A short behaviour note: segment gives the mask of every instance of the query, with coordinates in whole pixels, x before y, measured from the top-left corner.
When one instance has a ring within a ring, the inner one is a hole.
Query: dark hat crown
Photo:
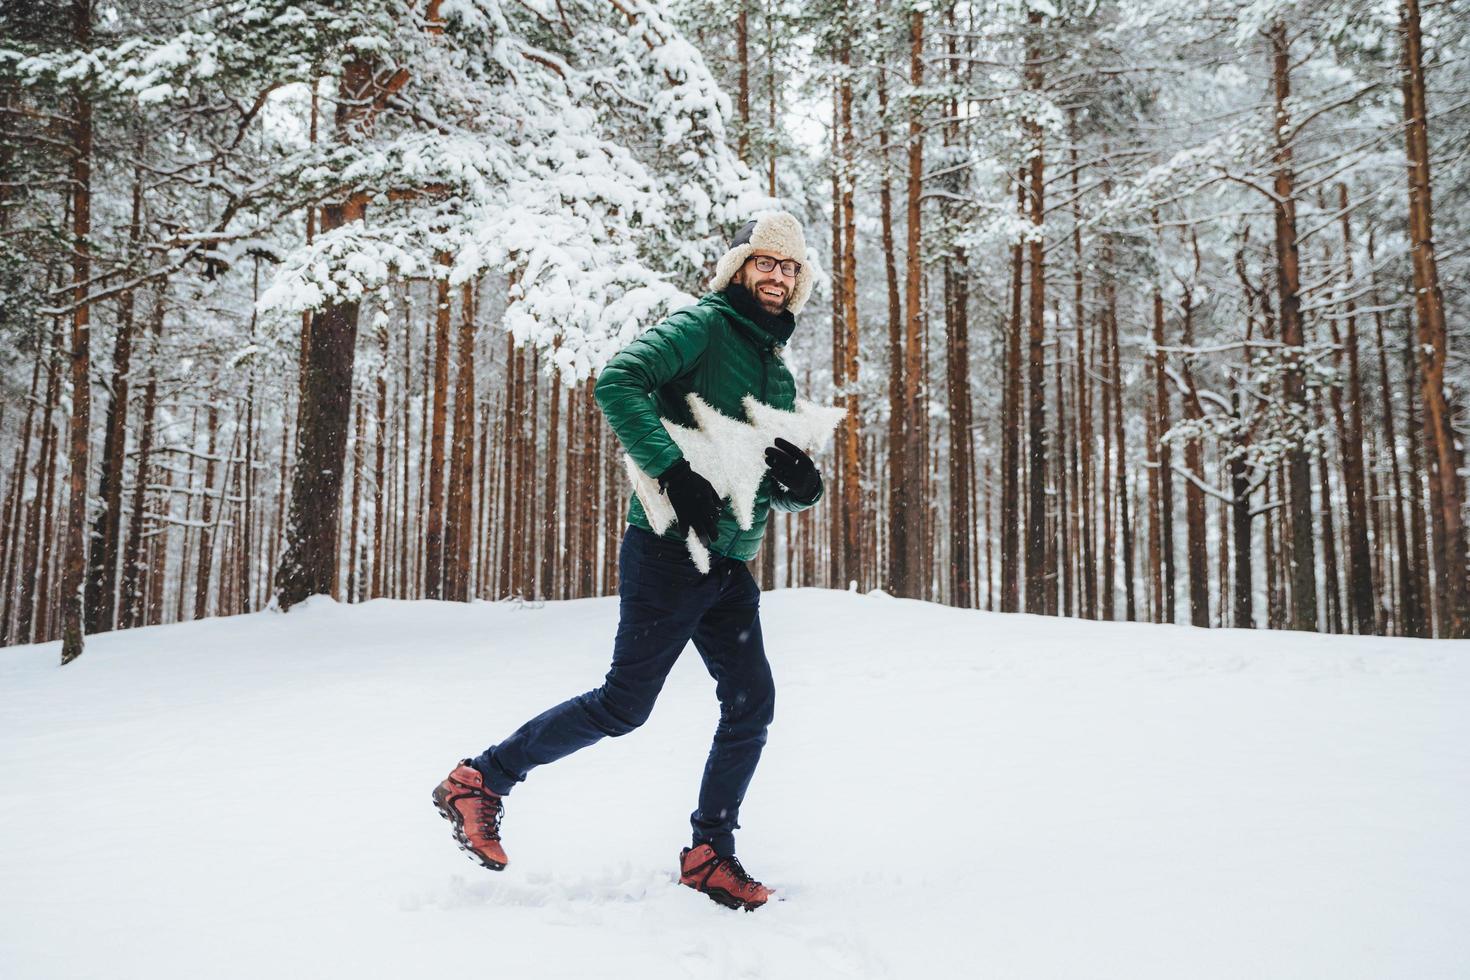
[[[751,242],[757,224],[756,220],[750,220],[740,228],[731,241],[730,246],[732,249]]]

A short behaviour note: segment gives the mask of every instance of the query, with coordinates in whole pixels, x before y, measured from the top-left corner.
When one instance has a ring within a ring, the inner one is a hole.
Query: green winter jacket
[[[791,333],[789,325],[782,336],[774,335],[736,310],[723,292],[706,294],[696,305],[676,311],[614,356],[602,371],[593,393],[623,447],[643,472],[656,478],[683,456],[661,423],[662,418],[690,428],[695,426],[684,397],[692,391],[723,415],[745,420],[742,400],[748,393],[773,408],[791,411],[795,403],[795,383],[780,354]],[[823,494],[808,502],[795,499],[767,474],[758,489],[751,529],[741,530],[728,503],[723,509],[713,553],[749,560],[759,550],[769,510],[800,511],[815,504]],[[628,523],[652,530],[636,494],[629,495]],[[663,534],[679,541],[683,536],[674,525]]]

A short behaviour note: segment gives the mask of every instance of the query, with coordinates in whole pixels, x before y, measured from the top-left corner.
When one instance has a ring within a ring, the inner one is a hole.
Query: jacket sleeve
[[[693,310],[680,310],[644,333],[613,357],[602,371],[594,388],[594,397],[624,448],[644,473],[655,478],[682,458],[682,453],[664,428],[650,396],[655,390],[693,369],[709,346],[709,326],[707,321]]]
[[[788,512],[800,512],[813,506],[822,499],[825,491],[825,481],[821,483],[815,496],[809,501],[799,500],[777,482],[768,476],[769,496],[772,510]]]

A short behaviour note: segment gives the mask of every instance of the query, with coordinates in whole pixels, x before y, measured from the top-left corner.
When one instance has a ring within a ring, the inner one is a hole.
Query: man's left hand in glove
[[[802,502],[814,501],[822,489],[821,477],[813,461],[805,452],[785,439],[777,437],[774,445],[765,449],[765,458],[772,477],[787,489],[793,497]]]

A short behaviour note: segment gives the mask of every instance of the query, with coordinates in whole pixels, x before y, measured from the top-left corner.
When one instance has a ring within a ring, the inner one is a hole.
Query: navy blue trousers
[[[619,549],[620,613],[611,666],[601,686],[547,710],[471,761],[490,789],[505,795],[535,767],[558,760],[607,736],[625,735],[645,723],[672,667],[691,638],[715,682],[721,715],[705,767],[696,810],[691,815],[694,844],[710,843],[719,855],[733,856],[739,810],[765,744],[774,708],[774,687],[759,625],[759,588],[743,561],[713,555],[709,574],[700,574],[681,543],[667,540],[629,524]]]

